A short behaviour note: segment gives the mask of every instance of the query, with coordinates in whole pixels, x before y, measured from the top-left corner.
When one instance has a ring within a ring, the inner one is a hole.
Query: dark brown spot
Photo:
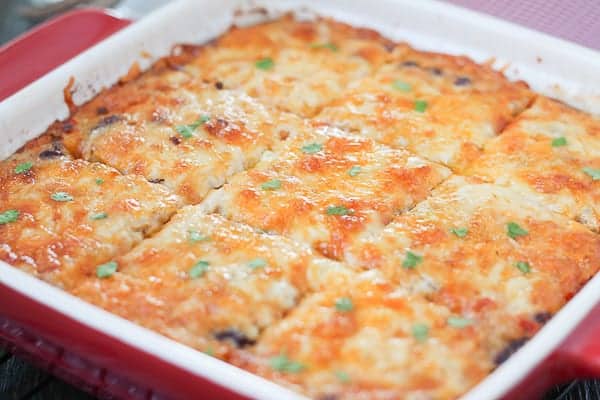
[[[158,178],[154,179],[149,179],[148,181],[151,183],[159,184],[164,183],[165,179],[161,178]]]
[[[224,87],[223,83],[221,81],[217,81],[215,84],[216,89],[218,90],[222,90]]]
[[[419,67],[419,65],[418,63],[414,61],[408,60],[409,61],[404,61],[401,65],[401,66],[406,67]]]
[[[63,133],[70,133],[72,132],[74,128],[74,124],[70,121],[63,121],[62,124],[62,129]]]
[[[384,46],[385,50],[389,52],[391,52],[395,49],[396,45],[395,43],[391,42],[389,43],[385,43]]]
[[[506,361],[511,356],[524,345],[526,344],[529,339],[527,336],[522,338],[512,340],[507,344],[503,350],[498,353],[494,359],[495,365],[499,365]]]
[[[220,341],[229,341],[233,343],[236,347],[241,348],[255,344],[255,340],[249,338],[243,333],[235,329],[226,329],[228,330],[221,331],[214,334],[215,338]]]
[[[471,84],[471,79],[467,77],[459,77],[455,79],[454,84],[454,85],[459,86],[466,86]]]
[[[107,108],[103,106],[99,107],[96,110],[97,115],[105,115],[109,112]]]
[[[537,323],[541,324],[545,324],[547,322],[552,318],[552,314],[548,312],[539,312],[534,315],[534,319]]]
[[[171,142],[175,145],[179,145],[181,142],[181,138],[180,138],[176,136],[173,136],[169,138]]]
[[[432,74],[437,76],[441,76],[443,73],[442,69],[435,67],[433,67],[428,70],[432,73]]]
[[[321,400],[338,400],[340,397],[338,395],[334,394],[325,394],[321,395],[316,399]]]
[[[101,119],[99,122],[92,130],[100,129],[113,124],[122,120],[122,117],[118,115],[111,115]]]
[[[44,159],[50,159],[60,157],[64,155],[60,146],[60,145],[55,143],[52,147],[53,148],[42,151],[39,155],[39,158]]]

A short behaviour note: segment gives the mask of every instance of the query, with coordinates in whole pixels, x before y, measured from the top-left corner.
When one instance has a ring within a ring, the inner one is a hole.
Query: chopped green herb
[[[273,179],[262,184],[261,187],[262,189],[267,191],[276,190],[281,188],[281,181],[277,179]]]
[[[428,104],[426,101],[422,100],[416,100],[414,103],[414,110],[421,113],[425,112],[425,111],[427,108]]]
[[[190,138],[192,137],[195,130],[201,125],[209,121],[210,117],[207,115],[201,115],[203,116],[199,117],[196,121],[191,124],[187,125],[182,125],[176,126],[175,130],[185,138]]]
[[[90,219],[94,220],[98,220],[105,219],[109,216],[108,215],[106,212],[101,212],[99,213],[91,214]]]
[[[65,192],[56,192],[51,195],[51,199],[60,202],[64,202],[73,201],[74,199],[71,195]]]
[[[518,261],[515,265],[521,272],[525,273],[529,273],[531,270],[530,264],[527,262],[522,261]]]
[[[267,264],[266,260],[265,260],[261,258],[255,258],[248,263],[248,265],[251,269],[255,269],[265,267]]]
[[[513,222],[509,222],[507,225],[507,234],[510,238],[515,239],[520,236],[524,236],[528,234],[528,231],[519,226],[517,223]]]
[[[212,357],[213,356],[215,355],[215,352],[213,348],[211,347],[213,346],[208,346],[204,351],[204,353]]]
[[[410,251],[408,251],[404,260],[402,264],[403,268],[409,269],[413,269],[414,268],[423,261],[423,257],[414,253]]]
[[[313,154],[318,152],[322,150],[323,146],[321,144],[317,143],[312,143],[306,145],[301,148],[302,152],[306,153],[307,154]]]
[[[277,371],[287,373],[296,373],[300,372],[306,368],[304,364],[289,359],[284,353],[279,355],[271,358],[270,363],[271,368]]]
[[[105,181],[101,178],[97,178],[95,181],[96,184],[98,185],[102,185],[104,182]]]
[[[269,57],[258,60],[255,64],[256,68],[263,70],[268,70],[274,67],[274,62],[272,58]]]
[[[397,90],[404,92],[408,92],[411,91],[412,88],[410,84],[400,80],[396,80],[392,83],[392,87]]]
[[[190,230],[189,232],[188,230],[189,236],[189,241],[193,243],[203,241],[205,241],[209,239],[209,237],[202,234],[196,231],[194,231]]]
[[[0,213],[0,225],[2,225],[10,223],[17,221],[18,217],[19,217],[20,213],[18,210],[12,209]]]
[[[348,170],[348,175],[352,177],[354,177],[361,173],[361,167],[357,165],[353,166]]]
[[[113,261],[111,261],[104,264],[98,266],[96,270],[97,277],[101,279],[107,278],[113,275],[117,270],[118,266],[117,262]]]
[[[416,341],[422,342],[425,341],[428,337],[429,332],[429,328],[426,324],[418,323],[413,325],[412,330],[412,334]]]
[[[329,215],[344,216],[353,214],[353,212],[347,208],[343,206],[329,206],[326,210],[326,214]]]
[[[339,381],[343,383],[347,383],[351,380],[350,376],[347,372],[343,371],[339,370],[341,371],[335,371],[334,373],[336,377]]]
[[[14,172],[17,174],[22,174],[27,172],[32,168],[33,164],[32,162],[23,162],[15,167]]]
[[[311,48],[320,49],[322,49],[326,48],[334,52],[336,52],[338,51],[338,47],[334,44],[329,42],[330,43],[313,43],[311,44]]]
[[[464,227],[459,227],[461,228],[453,228],[449,231],[458,237],[461,238],[465,237],[468,233],[468,229]]]
[[[583,172],[591,177],[594,181],[599,180],[600,180],[600,169],[595,169],[590,167],[586,167],[582,169]]]
[[[464,328],[468,326],[472,325],[473,321],[469,319],[460,317],[456,317],[452,316],[447,319],[448,326],[449,325],[455,328]]]
[[[207,271],[209,266],[209,262],[202,260],[200,260],[189,270],[189,274],[190,278],[195,279],[201,277]]]
[[[559,137],[552,140],[552,147],[558,147],[565,146],[567,145],[567,141],[565,137]]]
[[[341,312],[347,312],[352,311],[354,307],[353,303],[351,299],[346,297],[344,297],[336,300],[335,305],[336,310],[340,311]]]

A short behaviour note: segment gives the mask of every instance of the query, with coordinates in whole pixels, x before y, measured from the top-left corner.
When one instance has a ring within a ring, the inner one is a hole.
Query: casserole
[[[514,359],[521,359],[521,368],[519,372],[522,374],[524,370],[522,366],[529,365],[537,359],[539,360],[546,353],[542,352],[537,352],[535,358],[530,355],[523,356],[524,352],[526,354],[527,349],[535,348],[536,343],[544,343],[539,337],[543,337],[544,333],[551,329],[551,327],[562,326],[556,324],[563,324],[563,329],[565,325],[564,319],[571,319],[567,317],[574,318],[566,325],[571,326],[577,321],[577,318],[581,318],[585,312],[590,309],[593,303],[587,303],[587,308],[581,303],[585,298],[584,294],[590,292],[589,287],[594,285],[595,280],[592,280],[565,308],[560,314],[547,325],[533,341],[523,348],[523,350],[517,354],[506,364],[500,367],[488,380],[483,382],[482,385],[475,389],[471,394],[473,396],[481,395],[483,393],[494,397],[503,393],[501,390],[506,390],[506,387],[501,388],[497,385],[493,385],[494,380],[495,379],[502,379],[495,376],[502,376],[499,372],[507,369],[508,364],[515,365]],[[45,116],[40,111],[39,120],[34,121],[36,122],[38,131],[36,133],[35,128],[27,124],[33,123],[23,115],[19,115],[18,109],[16,108],[6,106],[6,104],[15,106],[19,105],[19,101],[24,102],[32,99],[37,99],[41,96],[31,96],[31,90],[35,90],[35,86],[34,86],[14,98],[3,104],[2,112],[3,118],[2,117],[3,124],[7,124],[3,127],[3,131],[10,132],[14,132],[20,134],[19,139],[21,141],[12,143],[4,150],[6,155],[8,155],[23,143],[25,137],[33,137],[42,130],[42,128],[58,116],[66,117],[66,109],[62,106],[62,114],[60,114],[56,111]],[[198,31],[192,29],[192,21],[187,22],[191,25],[186,26],[182,23],[186,20],[179,20],[183,12],[190,12],[184,7],[194,7],[190,4],[180,3],[164,10],[162,15],[163,21],[171,21],[164,28],[168,30],[175,30],[173,26],[173,22],[176,18],[178,22],[178,27],[182,32],[173,33],[174,37],[171,42],[162,44],[160,43],[153,43],[153,45],[160,46],[165,46],[161,49],[150,51],[151,54],[164,54],[167,48],[174,43],[179,42],[192,40],[188,35],[192,32]],[[566,83],[561,88],[563,92],[559,93],[580,105],[589,108],[594,106],[594,100],[593,96],[585,96],[569,97],[573,93],[581,93],[586,94],[585,84],[571,81],[564,76],[561,77],[565,80],[560,82]],[[586,76],[591,80],[596,79],[594,76],[593,71],[586,69],[589,65],[594,65],[595,60],[594,55],[581,49],[577,49],[573,47],[567,47],[565,52],[572,52],[574,57],[575,57],[581,61],[577,65],[581,70],[582,76]],[[13,271],[5,267],[2,271],[2,283],[6,286],[10,285],[13,289],[19,288],[19,283],[21,278],[28,286],[31,282],[31,289],[28,290],[29,294],[34,287],[45,287],[44,285],[40,286],[36,286],[28,277],[20,276]],[[538,88],[546,92],[552,91],[555,89],[547,84],[553,78],[544,77],[540,77],[540,79],[530,79],[526,72],[527,70],[527,63],[524,61],[523,66],[513,67],[516,69],[508,70],[513,74],[520,73]],[[211,14],[210,5],[206,8],[202,8],[201,13],[199,9],[195,15],[211,16],[210,21],[206,21],[209,29],[213,28],[217,31],[227,26],[230,15],[222,15],[218,14],[220,18],[215,18],[215,15]],[[369,14],[373,19],[373,23],[377,24],[372,26],[383,30],[386,25],[383,18],[385,14],[383,8],[380,9],[370,10]],[[328,8],[328,5],[323,5],[322,8],[316,5],[312,5],[321,13],[326,14],[333,12],[333,15],[343,20],[345,19],[358,24],[357,20],[348,15],[338,14]],[[440,8],[435,11],[428,9],[429,5],[425,5],[420,8],[423,14],[414,14],[423,18],[434,18],[440,12]],[[52,76],[56,77],[55,88],[66,85],[65,75],[58,77],[58,71]],[[86,85],[82,85],[80,89],[75,91],[76,101],[80,100],[86,96],[85,91]],[[545,336],[552,338],[547,340],[551,343],[552,341],[557,342],[562,338],[560,334],[565,335],[568,329],[564,329],[561,334],[557,333],[554,335],[549,335]],[[477,58],[485,57],[484,49],[481,49],[479,53],[473,50],[465,49],[464,51]],[[271,397],[277,396],[275,392],[269,393],[263,392],[259,393],[253,391],[246,394],[251,394],[254,396],[260,396]],[[118,74],[112,75],[110,76],[111,82],[118,76],[122,75],[126,72],[126,68],[121,64]],[[451,19],[452,15],[456,16],[456,12],[453,8],[443,9],[445,14],[445,16]],[[557,75],[554,79],[560,79],[560,69],[555,69],[549,68],[550,74],[553,72]],[[542,54],[542,58],[546,57],[550,58],[559,54],[549,50],[547,54]],[[356,12],[360,9],[360,5],[353,3],[345,12],[351,11],[354,7]],[[579,312],[563,317],[563,320],[559,319],[569,310],[575,309]],[[103,65],[101,62],[102,57],[96,52],[97,59],[93,60],[99,63],[98,64],[94,63],[95,66]],[[139,25],[132,28],[131,32],[138,32],[143,28],[138,28],[145,25]],[[404,38],[419,44],[418,38],[411,40],[411,36],[407,34]],[[71,70],[71,72],[77,77],[85,77],[83,70],[81,76],[77,71]],[[54,102],[59,106],[62,102],[60,96],[54,98]],[[97,81],[90,82],[90,84],[97,89],[101,83]],[[134,42],[134,35],[128,37],[132,40],[128,41],[128,45],[132,46]],[[60,295],[53,292],[53,298],[65,298],[63,294]],[[12,317],[19,317],[14,315],[9,310],[2,310]],[[265,388],[276,390],[278,390],[271,385],[265,384]],[[52,81],[50,76],[44,82],[49,85]],[[87,55],[88,61],[92,61],[94,53],[92,52],[92,56]],[[139,62],[144,62],[147,66],[148,59],[142,58]],[[89,65],[85,65],[85,69],[83,65],[81,68],[89,72]],[[390,7],[396,3],[390,1],[390,4],[381,5]],[[77,61],[83,63],[80,58],[70,65],[77,65]],[[492,28],[499,26],[502,27],[506,27],[506,25],[501,24],[499,25],[492,25]],[[215,26],[216,22],[221,22],[223,24],[219,27]],[[10,120],[10,124],[11,130],[5,129]],[[548,344],[548,341],[542,345],[538,344],[538,350],[542,346]],[[512,379],[517,380],[519,376],[512,375]],[[517,30],[513,31],[517,36],[521,31]],[[519,54],[516,54],[513,59],[519,59]],[[406,24],[399,25],[409,27],[408,20]],[[398,35],[390,34],[388,35],[394,38]],[[498,50],[498,55],[502,55],[501,50]],[[535,62],[533,55],[530,59],[533,62]],[[527,362],[523,362],[523,358],[527,358]],[[425,13],[425,11],[433,11],[430,13]],[[154,21],[158,20],[158,17],[155,17]],[[524,55],[526,49],[522,49]],[[132,54],[137,54],[137,52],[130,52]],[[504,56],[508,59],[510,55]],[[514,367],[511,371],[518,369]],[[508,373],[503,376],[510,376]],[[22,291],[24,286],[20,286]],[[6,293],[11,293],[8,289]],[[548,78],[548,80],[541,79],[543,78]],[[439,48],[436,50],[445,50]],[[427,41],[430,45],[432,42]],[[588,88],[593,87],[591,84]],[[152,21],[151,17],[148,21]],[[482,27],[478,27],[485,31]],[[118,69],[115,65],[114,69]],[[591,89],[587,89],[588,93]],[[592,92],[587,94],[595,94]],[[10,308],[15,309],[11,305]],[[496,392],[490,391],[492,390],[496,390]],[[404,9],[411,9],[410,8],[402,8]],[[558,331],[554,328],[556,333]],[[560,322],[556,322],[558,319]],[[105,328],[108,330],[111,328]],[[239,379],[242,379],[240,375]],[[170,17],[174,19],[169,19]],[[115,40],[118,36],[114,38]],[[564,58],[564,53],[562,55]]]

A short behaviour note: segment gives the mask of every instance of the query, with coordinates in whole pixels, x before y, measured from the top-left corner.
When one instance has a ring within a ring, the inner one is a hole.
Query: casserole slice
[[[369,139],[353,136],[329,127],[321,127],[287,142],[286,147],[280,151],[267,154],[255,168],[235,176],[222,188],[211,193],[201,205],[206,212],[218,212],[228,218],[246,223],[257,228],[280,234],[310,245],[320,253],[332,259],[343,260],[348,246],[357,238],[371,232],[378,232],[398,214],[402,213],[429,195],[430,190],[451,174],[447,168],[424,160],[403,150],[395,150],[379,144]]]
[[[600,230],[600,140],[600,119],[576,110],[540,95],[532,107],[526,111],[498,137],[486,144],[484,155],[466,172],[488,181],[513,188],[523,195],[544,204],[550,210],[575,219],[595,231]]]
[[[180,199],[164,187],[150,183],[141,177],[120,175],[116,170],[101,164],[72,159],[59,141],[47,134],[33,141],[7,160],[0,162],[0,259],[37,276],[55,285],[68,289],[78,286],[82,281],[97,274],[99,266],[126,251],[155,231],[176,212],[181,203]]]

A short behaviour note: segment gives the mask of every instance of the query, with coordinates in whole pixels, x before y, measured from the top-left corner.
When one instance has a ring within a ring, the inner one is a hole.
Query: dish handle
[[[130,20],[119,18],[102,9],[87,8],[72,11],[50,20],[8,43],[0,47],[0,102],[29,84],[103,39],[130,24]]]

